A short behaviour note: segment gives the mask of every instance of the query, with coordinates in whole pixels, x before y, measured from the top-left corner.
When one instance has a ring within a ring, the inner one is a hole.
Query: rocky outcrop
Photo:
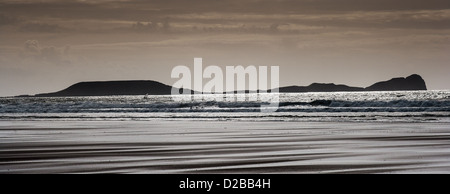
[[[364,89],[367,91],[391,91],[412,90],[427,90],[426,84],[422,77],[420,75],[414,74],[410,76],[405,78],[394,78],[388,81],[379,82],[372,85]]]
[[[306,92],[338,92],[361,91],[393,91],[416,90],[427,90],[425,82],[420,75],[415,74],[404,78],[394,78],[388,81],[378,82],[370,86],[365,88],[359,87],[354,87],[345,85],[327,84],[315,83],[308,86],[293,86],[283,87],[279,88],[279,92],[285,93]]]
[[[54,93],[38,94],[37,97],[53,97],[76,96],[99,96],[122,95],[170,95],[173,87],[154,81],[107,81],[105,82],[83,82],[75,84],[66,89]],[[394,78],[390,80],[376,83],[366,88],[357,87],[353,87],[345,85],[314,83],[308,86],[292,86],[279,88],[279,92],[283,93],[312,92],[341,92],[364,91],[389,91],[412,90],[427,90],[425,82],[421,76],[415,74],[405,78]],[[187,89],[187,93],[195,93],[192,91]]]
[[[68,88],[58,92],[53,93],[41,94],[35,95],[38,97],[52,97],[75,96],[98,96],[121,95],[147,95],[145,94],[154,95],[164,95],[171,94],[172,87],[155,81],[107,81],[105,82],[84,82],[78,83],[73,85]]]

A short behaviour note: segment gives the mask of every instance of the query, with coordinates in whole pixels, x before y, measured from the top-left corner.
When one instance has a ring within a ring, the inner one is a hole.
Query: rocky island
[[[75,84],[63,90],[53,93],[37,94],[36,97],[54,97],[77,96],[98,96],[121,95],[170,95],[172,90],[171,86],[155,81],[146,81],[143,80],[139,81],[116,81],[94,82],[83,82]],[[325,83],[314,83],[308,86],[291,86],[279,88],[279,92],[284,93],[320,92],[342,92],[365,91],[394,91],[417,90],[427,90],[426,84],[420,75],[415,74],[404,78],[396,78],[386,81],[378,82],[366,88],[360,87],[355,87],[344,85],[338,85],[331,83],[323,84]]]

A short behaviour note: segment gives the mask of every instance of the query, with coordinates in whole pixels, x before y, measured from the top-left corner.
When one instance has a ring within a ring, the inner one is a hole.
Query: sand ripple
[[[127,121],[107,122],[81,121],[67,122],[59,121],[55,122],[41,121],[13,122],[1,121],[0,126],[0,173],[450,173],[450,125],[446,123],[379,123],[277,122],[213,122],[191,121]]]

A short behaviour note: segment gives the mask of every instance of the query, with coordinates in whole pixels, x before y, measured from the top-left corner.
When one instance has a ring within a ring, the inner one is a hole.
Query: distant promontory
[[[279,92],[285,93],[306,92],[340,92],[363,91],[397,91],[420,90],[427,90],[426,83],[420,75],[414,74],[405,78],[402,77],[390,79],[392,80],[378,82],[370,86],[365,88],[361,87],[355,87],[344,85],[338,85],[331,83],[327,84],[321,83],[314,83],[308,86],[295,86],[283,87],[279,88]]]
[[[170,95],[173,87],[154,81],[105,81],[103,82],[83,82],[75,84],[63,90],[53,93],[37,94],[36,97],[56,97],[79,96],[99,96],[122,95]],[[426,84],[420,75],[415,74],[404,78],[396,78],[386,81],[378,82],[366,88],[343,85],[338,85],[331,83],[327,84],[321,83],[314,83],[308,86],[291,86],[278,88],[280,93],[291,93],[314,92],[340,92],[363,91],[395,91],[418,90],[427,90]]]
[[[364,89],[367,91],[388,91],[409,90],[427,90],[426,84],[422,77],[420,75],[414,74],[405,78],[394,78],[388,81],[379,82],[372,85]]]
[[[105,81],[103,82],[81,82],[73,85],[64,90],[52,93],[41,94],[35,95],[38,97],[55,97],[78,96],[100,96],[123,95],[147,95],[145,94],[154,95],[166,95],[171,94],[172,87],[155,81]]]

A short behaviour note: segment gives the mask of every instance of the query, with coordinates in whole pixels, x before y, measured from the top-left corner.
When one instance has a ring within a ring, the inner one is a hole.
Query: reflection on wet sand
[[[64,121],[50,122],[40,121],[13,122],[0,122],[0,173],[450,173],[450,125],[446,123],[362,123],[308,122],[223,122],[181,121],[119,121],[115,122],[95,121]]]

